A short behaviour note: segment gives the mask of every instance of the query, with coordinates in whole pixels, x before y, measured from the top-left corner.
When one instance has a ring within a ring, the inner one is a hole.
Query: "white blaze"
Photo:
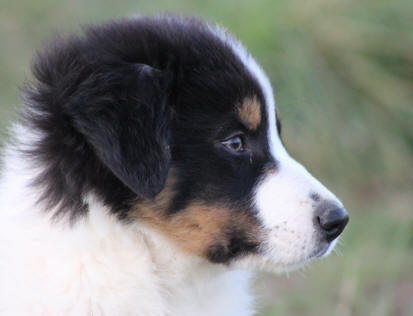
[[[280,271],[288,270],[304,263],[320,251],[320,235],[314,222],[314,212],[316,203],[311,197],[312,193],[319,195],[321,200],[328,200],[341,205],[337,198],[287,153],[279,137],[276,126],[275,102],[272,88],[269,80],[262,69],[240,42],[235,39],[222,28],[216,26],[212,27],[218,37],[230,45],[235,53],[258,82],[264,95],[268,120],[268,139],[270,152],[277,164],[276,170],[267,171],[256,188],[255,203],[258,210],[258,216],[263,226],[264,241],[262,248],[264,256],[260,258],[254,257],[248,257],[241,260],[237,265],[250,267],[251,265],[260,266],[265,269]],[[327,254],[334,246],[336,242],[331,242]]]

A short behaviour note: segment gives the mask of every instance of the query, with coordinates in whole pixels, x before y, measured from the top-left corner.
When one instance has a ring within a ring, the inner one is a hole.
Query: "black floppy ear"
[[[76,106],[71,108],[72,114],[76,128],[84,135],[93,148],[101,162],[122,182],[137,194],[151,199],[160,192],[164,186],[167,177],[170,164],[169,133],[169,117],[167,103],[168,88],[170,79],[161,71],[147,65],[138,64],[119,67],[114,71],[107,71],[94,75],[82,89],[85,93],[77,96],[83,100]]]

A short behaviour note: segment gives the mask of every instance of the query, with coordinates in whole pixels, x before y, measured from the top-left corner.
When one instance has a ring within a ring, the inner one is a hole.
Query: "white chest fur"
[[[88,199],[90,210],[89,216],[79,221],[72,227],[62,223],[53,223],[35,203],[36,192],[27,186],[33,172],[17,157],[7,157],[6,153],[5,171],[0,181],[0,314],[13,316],[24,315],[59,315],[162,316],[251,315],[251,298],[248,293],[248,272],[232,271],[183,254],[169,242],[151,229],[137,224],[125,225],[109,214],[103,205],[93,198]]]

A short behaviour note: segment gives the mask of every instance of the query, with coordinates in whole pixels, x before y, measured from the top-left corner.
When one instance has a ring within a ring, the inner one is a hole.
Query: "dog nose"
[[[347,224],[349,220],[348,214],[344,208],[334,203],[328,202],[324,202],[318,206],[315,213],[316,217],[315,216],[316,225],[319,225],[322,231],[326,236],[327,241],[329,242],[333,240],[339,236],[342,232]]]

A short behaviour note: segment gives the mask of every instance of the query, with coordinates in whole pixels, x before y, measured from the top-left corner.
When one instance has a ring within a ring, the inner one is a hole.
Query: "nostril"
[[[316,219],[319,226],[321,226],[321,220],[320,216],[316,216]]]
[[[349,220],[348,214],[344,208],[340,207],[335,204],[331,203],[323,203],[317,208],[316,213],[316,221],[319,226],[323,232],[326,236],[327,241],[331,241],[338,237],[342,232],[347,224]]]
[[[347,221],[347,217],[341,214],[343,209],[338,209],[330,211],[323,217],[319,218],[319,222],[322,228],[326,230],[327,231],[334,230],[344,225]]]

